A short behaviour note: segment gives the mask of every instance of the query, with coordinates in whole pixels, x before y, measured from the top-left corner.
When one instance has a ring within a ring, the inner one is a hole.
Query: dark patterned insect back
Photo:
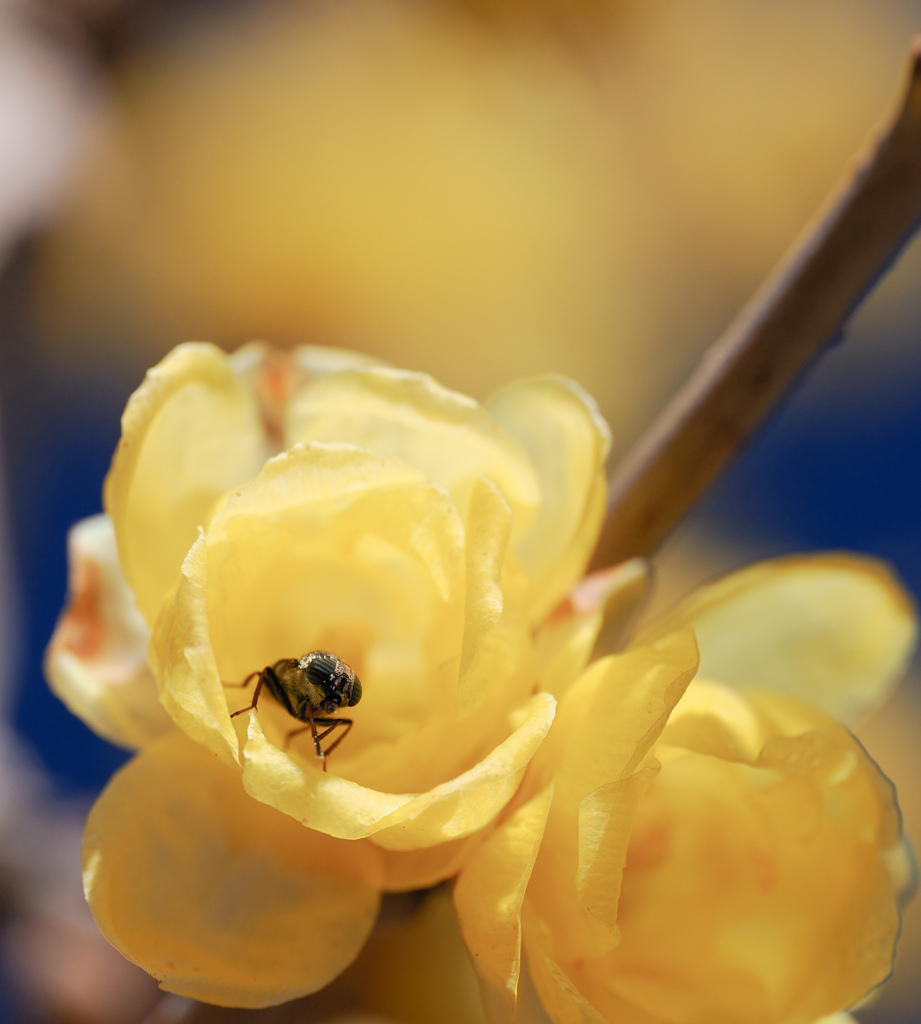
[[[294,719],[307,723],[305,727],[293,730],[286,736],[286,746],[294,736],[309,730],[313,739],[316,755],[326,771],[326,759],[342,741],[353,726],[353,719],[341,717],[327,717],[342,708],[355,706],[361,699],[362,685],[354,670],[344,661],[330,651],[310,651],[297,659],[281,659],[273,665],[250,674],[239,686],[246,687],[254,679],[258,679],[251,704],[232,713],[231,718],[256,708],[264,686],[274,698]],[[321,741],[341,725],[344,729],[324,751],[321,746]]]

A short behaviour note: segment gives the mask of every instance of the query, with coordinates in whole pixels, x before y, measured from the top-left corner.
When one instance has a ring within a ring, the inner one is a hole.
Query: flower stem
[[[595,569],[655,551],[731,456],[742,445],[823,348],[839,338],[850,315],[893,262],[921,220],[921,34],[912,43],[907,84],[886,129],[876,134],[866,154],[856,159],[845,181],[836,189],[807,230],[718,341],[705,354],[696,370],[612,474],[608,516],[594,560]]]

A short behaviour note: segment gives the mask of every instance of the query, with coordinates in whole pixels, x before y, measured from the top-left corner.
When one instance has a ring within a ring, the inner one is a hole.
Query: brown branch
[[[695,372],[613,474],[610,486],[609,514],[593,564],[597,568],[654,551],[732,455],[742,445],[825,345],[838,338],[851,314],[892,263],[921,219],[921,38],[913,42],[906,88],[888,128],[880,133],[804,235],[720,339],[708,350]]]

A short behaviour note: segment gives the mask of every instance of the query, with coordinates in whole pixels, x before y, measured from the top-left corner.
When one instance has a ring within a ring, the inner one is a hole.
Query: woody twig
[[[851,314],[894,261],[921,220],[921,38],[917,36],[912,47],[906,84],[895,112],[792,250],[718,341],[706,353],[695,372],[614,472],[610,484],[609,513],[593,564],[598,568],[655,551],[725,464],[825,347],[840,337]]]

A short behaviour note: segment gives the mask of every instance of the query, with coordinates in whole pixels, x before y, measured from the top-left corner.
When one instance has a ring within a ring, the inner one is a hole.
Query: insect
[[[289,733],[287,739],[309,730],[313,740],[317,758],[323,762],[323,771],[327,770],[326,759],[346,736],[353,726],[352,718],[329,717],[341,708],[358,705],[362,694],[362,684],[352,668],[333,653],[316,650],[295,659],[281,659],[273,665],[250,674],[239,686],[246,687],[253,679],[257,680],[251,704],[231,714],[231,718],[257,708],[259,698],[264,685],[278,703],[296,719],[308,724]],[[331,743],[324,752],[320,742],[332,733],[339,725],[345,728]]]

